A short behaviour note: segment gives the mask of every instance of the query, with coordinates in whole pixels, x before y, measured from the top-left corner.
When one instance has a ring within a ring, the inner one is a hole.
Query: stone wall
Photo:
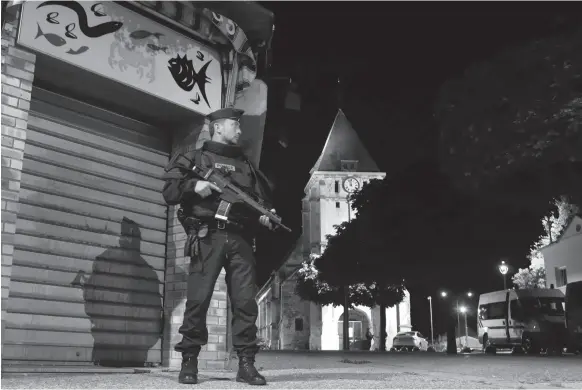
[[[1,268],[2,284],[2,336],[4,330],[11,275],[14,247],[13,243],[17,218],[19,210],[19,201],[20,185],[28,120],[28,114],[30,107],[32,84],[34,77],[36,55],[14,46],[18,30],[19,12],[20,6],[9,6],[6,12],[6,22],[3,26],[1,48],[1,67],[2,115],[1,119],[2,145],[1,159],[2,163],[1,223],[2,237]]]
[[[284,350],[308,350],[310,338],[310,302],[304,301],[295,293],[296,277],[291,277],[283,282],[281,290],[282,311],[281,320],[279,331],[280,343],[280,348]],[[296,330],[296,319],[302,322],[302,330]]]

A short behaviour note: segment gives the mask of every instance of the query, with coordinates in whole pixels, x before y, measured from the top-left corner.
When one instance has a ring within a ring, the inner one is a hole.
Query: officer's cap
[[[223,108],[210,113],[207,117],[210,122],[212,122],[221,119],[230,119],[234,120],[239,121],[245,111],[239,109],[233,108]]]

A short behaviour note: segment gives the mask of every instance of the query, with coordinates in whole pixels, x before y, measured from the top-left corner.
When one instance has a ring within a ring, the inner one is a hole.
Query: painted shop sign
[[[222,91],[221,61],[215,51],[179,34],[113,2],[78,1],[26,1],[23,6],[18,43],[24,46],[133,87],[205,115],[221,107]]]

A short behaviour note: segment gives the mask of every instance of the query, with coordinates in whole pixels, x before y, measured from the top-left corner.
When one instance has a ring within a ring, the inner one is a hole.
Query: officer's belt
[[[201,221],[202,225],[206,225],[209,229],[226,230],[231,230],[243,232],[246,228],[241,224],[231,221],[226,221],[214,219],[202,219]]]

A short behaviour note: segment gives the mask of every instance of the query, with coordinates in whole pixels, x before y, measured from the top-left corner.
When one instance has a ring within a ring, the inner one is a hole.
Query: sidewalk
[[[355,388],[449,388],[459,389],[524,388],[582,388],[582,358],[578,356],[556,357],[530,357],[470,355],[448,356],[436,353],[385,353],[301,352],[281,352],[263,351],[257,358],[257,367],[268,380],[268,387],[275,388],[323,389],[334,388],[350,389]],[[169,372],[156,369],[141,369],[142,374],[31,374],[27,375],[5,374],[2,379],[2,388],[114,388],[125,389],[129,388],[152,389],[185,388],[177,382],[177,372]],[[234,382],[236,366],[236,360],[229,371],[201,371],[199,385],[192,388],[209,389],[241,389],[249,386]]]

